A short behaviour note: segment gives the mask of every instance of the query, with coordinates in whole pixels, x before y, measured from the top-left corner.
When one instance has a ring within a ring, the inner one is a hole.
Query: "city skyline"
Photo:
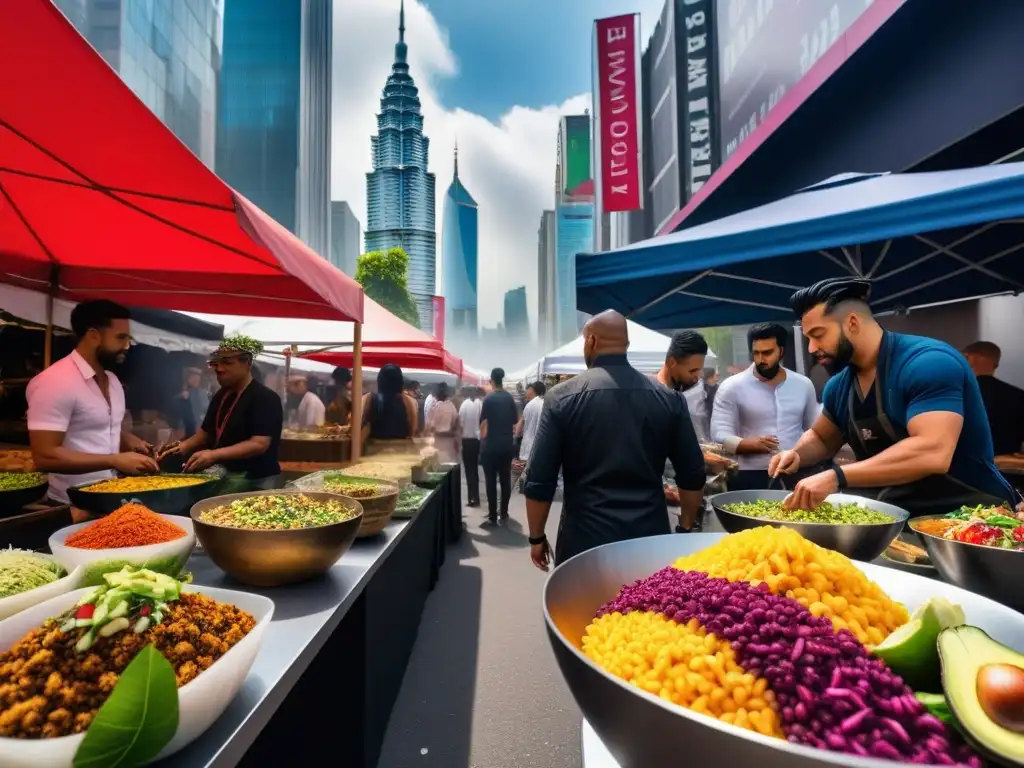
[[[478,205],[459,177],[459,157],[457,145],[454,152],[452,180],[445,195],[441,233],[442,293],[446,303],[446,343],[453,341],[458,348],[460,341],[475,340],[478,334]]]

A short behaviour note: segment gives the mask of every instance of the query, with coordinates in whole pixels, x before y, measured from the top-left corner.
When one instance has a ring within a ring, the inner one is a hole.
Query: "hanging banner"
[[[443,345],[445,340],[446,319],[445,314],[445,298],[442,296],[432,296],[433,324],[435,338]]]
[[[594,44],[596,88],[595,107],[596,114],[595,139],[597,146],[600,205],[602,212],[621,212],[637,210],[642,207],[642,180],[640,96],[639,78],[640,62],[638,41],[639,15],[633,14],[595,20]]]

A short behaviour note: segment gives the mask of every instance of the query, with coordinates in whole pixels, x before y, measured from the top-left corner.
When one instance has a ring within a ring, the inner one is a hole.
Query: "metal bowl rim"
[[[194,522],[212,528],[233,531],[241,531],[253,534],[270,534],[297,533],[306,531],[323,530],[352,523],[356,521],[361,521],[364,513],[360,500],[350,497],[325,491],[303,491],[299,489],[282,489],[268,491],[246,492],[214,497],[198,502],[191,507],[188,517]],[[211,501],[228,496],[250,497],[264,495],[305,495],[315,493],[321,494],[355,502],[358,509],[353,517],[331,523],[294,529],[255,529],[223,525],[206,521],[196,516],[196,507]]]
[[[553,636],[591,670],[623,690],[642,697],[669,713],[683,717],[698,725],[715,729],[730,737],[745,739],[785,753],[797,754],[808,758],[821,760],[823,756],[831,754],[843,759],[830,764],[870,768],[883,764],[900,765],[899,763],[878,758],[867,758],[790,743],[786,740],[766,736],[758,732],[741,729],[739,733],[716,718],[701,715],[679,705],[668,702],[609,673],[593,662],[579,649],[565,638],[551,617],[548,607],[548,591],[555,572],[577,558],[584,556],[604,547],[612,547],[623,542],[612,542],[576,555],[552,571],[545,583],[542,608],[548,633]],[[710,546],[731,534],[723,533],[702,534],[719,537]]]
[[[720,497],[734,493],[749,493],[746,491],[727,491],[710,496],[709,500],[715,511],[741,518],[755,520],[767,523],[775,523],[783,525],[818,526],[825,528],[833,528],[845,526],[853,528],[868,528],[886,526],[899,522],[906,524],[909,518],[909,512],[887,502],[874,502],[878,504],[883,504],[899,513],[894,515],[886,509],[879,509],[868,504],[863,507],[888,515],[892,518],[891,522],[871,523],[829,523],[775,520],[745,515],[728,510],[715,501]],[[838,495],[845,499],[838,503],[857,503],[853,501],[847,502],[846,498],[868,501],[876,501],[863,497],[859,497],[853,494],[835,493],[826,497],[825,501]],[[784,493],[787,497],[792,492],[786,491],[765,491],[765,493]],[[778,500],[766,495],[763,500],[773,501]],[[737,503],[728,501],[724,503]]]
[[[879,557],[887,561],[903,567],[914,568],[930,571],[936,571],[937,569],[935,565],[930,563],[925,564],[919,563],[909,563],[890,557],[886,554],[888,551],[888,547]]]
[[[369,501],[374,500],[384,499],[401,493],[402,486],[395,482],[362,476],[355,476],[345,475],[346,478],[357,481],[367,481],[375,483],[379,486],[387,486],[395,489],[386,493],[382,493],[361,498]],[[292,482],[293,488],[307,493],[320,492],[340,496],[344,495],[331,491],[305,491],[295,484],[299,482],[304,478],[299,478]],[[360,500],[353,497],[344,496],[351,499]],[[342,471],[338,470],[339,474]]]
[[[980,549],[978,550],[1001,552],[1011,552],[1019,554],[1024,554],[1024,550],[1007,549],[999,547],[993,547],[950,539],[921,531],[917,529],[913,526],[913,522],[925,520],[940,519],[945,519],[947,515],[941,514],[916,517],[912,521],[908,521],[908,527],[916,534],[922,537],[923,541],[927,542],[928,539],[934,539],[940,541]],[[1020,522],[1024,526],[1024,519]]]
[[[92,481],[78,485],[71,486],[67,489],[86,493],[109,494],[114,495],[128,493],[150,493],[171,491],[197,487],[223,478],[213,475],[204,475],[200,473],[160,473],[156,475],[150,475],[146,477],[184,477],[205,478],[199,483],[174,487],[134,491],[89,491],[88,488],[94,485],[114,479],[122,478],[107,478]]]

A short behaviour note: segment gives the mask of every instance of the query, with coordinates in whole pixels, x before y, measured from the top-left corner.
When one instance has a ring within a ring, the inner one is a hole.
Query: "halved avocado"
[[[941,661],[943,689],[950,709],[967,737],[980,750],[998,761],[1018,765],[1024,764],[1024,655],[997,642],[980,629],[964,625],[943,630],[939,635],[937,645]]]

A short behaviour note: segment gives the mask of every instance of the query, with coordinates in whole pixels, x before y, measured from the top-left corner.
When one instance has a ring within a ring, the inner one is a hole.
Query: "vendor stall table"
[[[180,767],[291,765],[297,757],[310,754],[335,755],[331,762],[360,768],[376,766],[386,728],[416,637],[423,606],[438,577],[454,520],[461,529],[461,494],[459,473],[456,467],[410,520],[393,520],[380,535],[358,541],[323,578],[291,586],[264,590],[240,585],[218,570],[200,550],[194,554],[188,565],[197,584],[257,592],[275,600],[275,614],[254,665],[239,694],[219,720],[196,742],[158,765]]]

